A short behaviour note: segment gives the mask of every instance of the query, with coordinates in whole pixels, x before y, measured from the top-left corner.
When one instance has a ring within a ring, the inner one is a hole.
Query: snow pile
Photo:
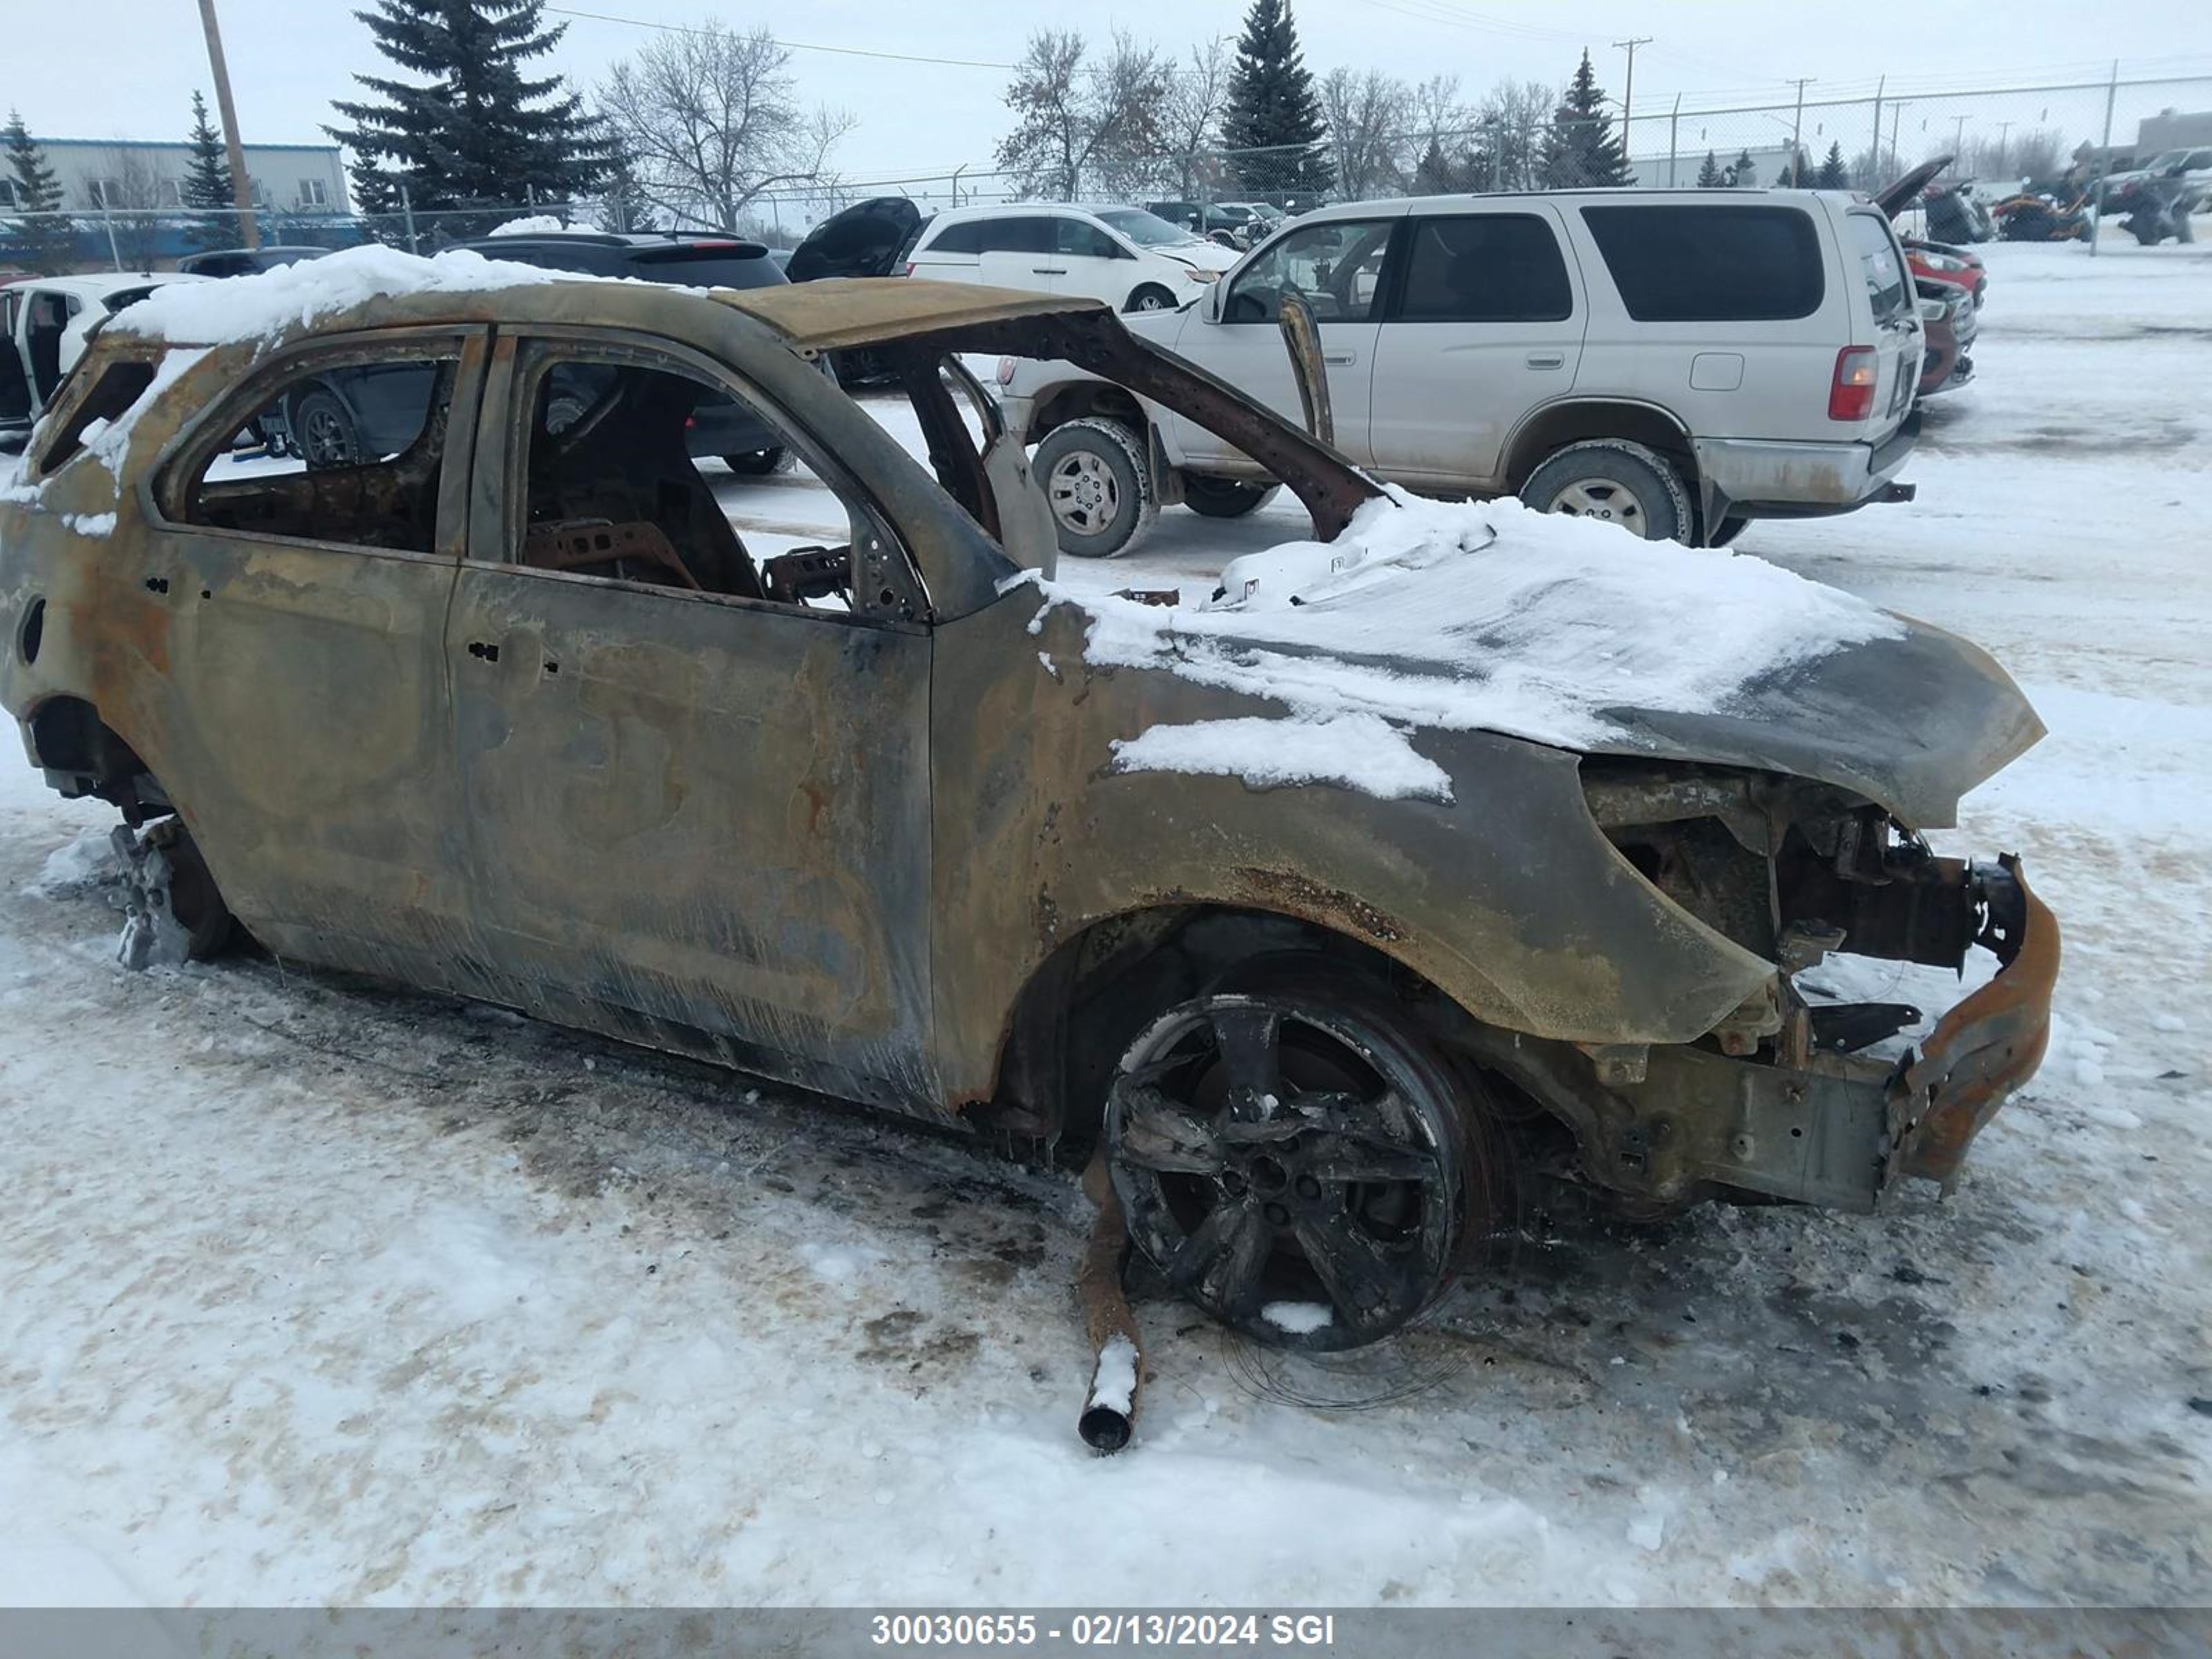
[[[1238,776],[1256,788],[1313,782],[1338,783],[1382,799],[1419,797],[1448,802],[1451,798],[1449,777],[1440,766],[1416,753],[1402,731],[1372,714],[1352,714],[1287,720],[1243,718],[1152,726],[1136,738],[1113,744],[1119,769]]]
[[[551,214],[521,216],[501,223],[489,233],[492,236],[507,236],[533,235],[566,232],[569,228],[559,216]]]
[[[64,522],[68,528],[78,535],[92,538],[105,538],[112,535],[118,523],[118,514],[112,512],[96,514],[63,514]]]
[[[1610,709],[1722,713],[1747,684],[1857,643],[1904,635],[1898,618],[1863,601],[1753,557],[1632,538],[1614,527],[1533,511],[1511,500],[1478,504],[1429,502],[1395,489],[1363,507],[1336,543],[1297,542],[1235,560],[1222,573],[1219,598],[1191,609],[1077,592],[1033,576],[1050,605],[1073,604],[1089,616],[1085,656],[1094,665],[1147,668],[1288,704],[1293,720],[1212,722],[1219,730],[1144,734],[1119,746],[1120,763],[1245,773],[1259,761],[1279,762],[1283,773],[1387,785],[1376,793],[1429,793],[1434,770],[1404,745],[1404,729],[1488,730],[1573,749],[1624,736]],[[1340,741],[1323,767],[1314,752],[1326,736]]]
[[[426,258],[379,245],[368,245],[289,264],[258,275],[220,282],[166,284],[107,324],[109,330],[151,338],[207,344],[274,337],[292,327],[306,325],[372,298],[422,293],[465,293],[581,278],[456,249]]]
[[[109,829],[100,828],[87,830],[48,854],[39,873],[22,890],[32,896],[51,900],[75,898],[119,876],[122,868]]]
[[[1118,1333],[1109,1336],[1099,1350],[1089,1402],[1091,1408],[1111,1411],[1126,1416],[1130,1413],[1137,1382],[1138,1351],[1128,1336]]]

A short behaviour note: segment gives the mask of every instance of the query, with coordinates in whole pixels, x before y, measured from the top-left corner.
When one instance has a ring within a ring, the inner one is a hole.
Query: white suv
[[[1880,209],[1849,192],[1733,190],[1585,191],[1356,203],[1315,211],[1278,231],[1187,310],[1130,320],[1132,329],[1296,421],[1301,407],[1278,321],[1282,292],[1297,289],[1318,319],[1337,447],[1381,477],[1431,494],[1518,495],[1535,506],[1611,520],[1651,538],[1721,544],[1753,517],[1827,514],[1911,494],[1893,481],[1912,449],[1923,333],[1901,250]],[[1223,440],[1068,365],[1009,361],[1000,370],[1007,427],[1038,447],[1034,468],[1054,501],[1063,551],[1106,556],[1126,550],[1160,504],[1181,501],[1215,517],[1249,513],[1271,494],[1273,480]]]
[[[949,210],[929,220],[907,258],[903,275],[1101,299],[1123,311],[1170,311],[1201,295],[1239,256],[1139,208],[1054,204],[1016,204]]]

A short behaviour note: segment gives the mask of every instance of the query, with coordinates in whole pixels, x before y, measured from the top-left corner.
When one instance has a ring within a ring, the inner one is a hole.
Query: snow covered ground
[[[1972,799],[1948,848],[2016,848],[2069,930],[2054,1046],[2040,1077],[1984,1136],[1954,1197],[1918,1189],[1885,1217],[1711,1209],[1658,1232],[1578,1231],[1528,1245],[1514,1273],[1464,1289],[1412,1336],[1324,1370],[1274,1361],[1167,1304],[1141,1305],[1151,1379],[1135,1449],[1098,1462],[1073,1434],[1088,1364],[1070,1294],[1083,1207],[1070,1182],[993,1162],[949,1139],[490,1012],[246,960],[202,971],[122,973],[95,882],[105,811],[56,800],[16,764],[0,779],[0,1602],[749,1602],[2180,1603],[2212,1596],[2212,1259],[2201,1194],[2211,1182],[2212,585],[2202,505],[2212,473],[2212,254],[1995,246],[1978,385],[1930,410],[1915,505],[1749,531],[1742,549],[1978,639],[2028,687],[2052,736]],[[1226,526],[1171,510],[1139,557],[1072,575],[1099,587],[1208,580],[1227,558],[1301,533],[1282,506]],[[727,484],[732,504],[802,534],[830,515],[804,479]]]

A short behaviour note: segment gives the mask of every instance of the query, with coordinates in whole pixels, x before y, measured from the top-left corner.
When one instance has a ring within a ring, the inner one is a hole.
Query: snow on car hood
[[[237,279],[165,284],[106,323],[110,332],[204,346],[271,337],[375,297],[421,293],[480,291],[548,283],[596,280],[455,250],[427,258],[378,245],[367,245]]]
[[[1298,542],[1233,561],[1222,573],[1218,596],[1198,606],[1164,608],[1039,583],[1050,603],[1079,605],[1090,616],[1084,654],[1093,665],[1154,669],[1288,705],[1291,731],[1247,720],[1150,730],[1118,746],[1121,767],[1239,773],[1255,782],[1325,779],[1384,795],[1450,793],[1440,769],[1410,749],[1419,731],[1491,731],[1583,752],[1640,753],[1794,773],[1849,787],[1924,826],[1948,823],[1959,796],[2033,742],[2042,728],[2003,672],[1972,645],[1752,556],[1635,539],[1615,527],[1534,512],[1511,500],[1475,504],[1429,502],[1395,489],[1363,507],[1335,543]],[[1358,752],[1315,759],[1318,726],[1357,740]]]

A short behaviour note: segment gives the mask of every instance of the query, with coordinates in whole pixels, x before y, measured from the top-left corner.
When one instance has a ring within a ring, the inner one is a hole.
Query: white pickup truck
[[[1553,192],[1346,204],[1310,214],[1277,231],[1191,305],[1126,319],[1130,328],[1297,421],[1301,404],[1277,325],[1285,289],[1302,293],[1318,322],[1337,448],[1376,475],[1431,495],[1503,495],[1620,524],[1647,538],[1719,545],[1754,517],[1827,515],[1912,494],[1894,481],[1915,443],[1923,329],[1900,246],[1880,208],[1850,191],[1724,190]],[[1052,502],[1062,551],[1095,557],[1126,553],[1164,504],[1226,518],[1254,510],[1273,492],[1273,481],[1224,441],[1067,364],[1008,359],[999,372],[1006,427],[1036,448],[1033,468]]]

